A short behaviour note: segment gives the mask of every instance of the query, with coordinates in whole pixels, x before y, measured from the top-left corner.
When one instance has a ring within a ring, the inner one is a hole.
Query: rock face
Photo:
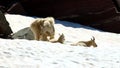
[[[8,34],[9,36],[12,32],[11,28],[10,28],[9,24],[6,19],[3,13],[0,11],[0,38],[8,38]]]
[[[91,26],[96,27],[100,29],[108,31],[111,30],[111,32],[116,32],[120,33],[120,29],[119,25],[117,28],[116,23],[119,24],[118,22],[111,22],[105,25],[109,25],[107,26],[102,27],[100,26],[96,26],[94,25],[98,24],[100,25],[105,23],[103,22],[112,18],[116,18],[116,15],[118,18],[119,14],[117,10],[120,10],[119,8],[120,6],[120,1],[118,0],[11,0],[13,1],[9,0],[0,0],[0,5],[2,10],[8,13],[23,14],[33,16],[44,17],[48,16],[52,16],[56,18],[56,19],[72,21],[77,22],[81,24]],[[111,25],[115,27],[111,29]]]
[[[116,13],[115,8],[116,7],[113,2],[112,0],[12,0],[14,1],[9,0],[5,1],[7,0],[1,0],[0,3],[0,5],[5,7],[6,11],[6,12],[10,13],[14,13],[18,12],[20,14],[25,13],[29,15],[36,16],[44,17],[45,16],[53,16],[59,19],[69,18],[74,17],[72,18],[78,17],[83,21],[89,20],[88,21],[98,20],[98,19],[103,17],[104,18],[106,17],[107,18],[109,14],[112,15]],[[90,20],[92,16],[93,17],[96,19],[94,19]],[[97,19],[95,18],[97,17]]]
[[[118,11],[116,10],[119,6],[120,5],[118,0],[113,0],[115,1],[111,0],[55,0],[57,1],[53,0],[31,0],[31,2],[28,0],[22,0],[21,3],[26,11],[27,11],[29,15],[42,16],[42,17],[47,16],[53,16],[58,19],[63,20],[65,20],[77,22],[81,24],[90,26],[106,31],[115,32],[120,33],[120,27],[118,25],[120,21],[118,20],[117,20],[118,18],[116,17],[119,17],[119,13],[117,13]],[[116,20],[114,21],[110,20],[114,18],[117,18]],[[117,4],[118,6],[116,9]],[[107,23],[105,22],[108,21]],[[113,26],[114,28],[111,27]],[[33,10],[35,11],[32,11]]]
[[[7,11],[7,13],[14,14],[20,14],[24,15],[27,14],[27,13],[19,2],[17,2],[13,4]]]
[[[115,13],[111,10],[115,10],[114,8],[115,6],[112,1],[113,0],[30,0],[32,1],[26,0],[21,0],[21,3],[24,8],[28,13],[28,14],[38,16],[53,16],[57,18],[77,17],[78,16],[83,18],[87,16],[87,15],[91,16],[90,15],[94,16],[96,15],[100,16],[100,14],[101,14],[105,13],[104,14],[109,12],[112,11],[111,13]]]

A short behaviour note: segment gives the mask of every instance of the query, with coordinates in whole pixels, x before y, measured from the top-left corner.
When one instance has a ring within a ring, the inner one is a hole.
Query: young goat
[[[80,41],[74,44],[70,44],[73,46],[79,46],[90,47],[90,46],[97,47],[97,44],[95,42],[95,38],[93,38],[95,37],[91,38],[91,40],[87,41]]]
[[[57,39],[59,40],[50,40],[50,42],[54,43],[58,42],[63,44],[65,40],[65,38],[64,34],[61,34],[59,38]]]

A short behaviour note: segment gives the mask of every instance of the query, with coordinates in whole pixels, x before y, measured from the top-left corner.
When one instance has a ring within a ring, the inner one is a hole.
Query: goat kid
[[[64,34],[61,34],[58,39],[59,40],[50,40],[50,42],[55,43],[57,43],[58,42],[63,44],[65,40],[65,38]]]
[[[92,47],[97,47],[97,45],[95,41],[95,40],[94,36],[93,38],[90,39],[92,40],[86,41],[80,41],[74,44],[70,44],[73,46],[80,46],[89,47],[94,46]]]

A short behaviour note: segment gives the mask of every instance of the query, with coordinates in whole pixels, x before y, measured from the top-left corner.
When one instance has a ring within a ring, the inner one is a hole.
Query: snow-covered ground
[[[112,33],[108,32],[104,32],[93,28],[84,26],[79,24],[76,24],[71,22],[56,20],[55,26],[56,34],[56,38],[57,38],[59,33],[63,33],[65,35],[65,39],[66,39],[64,44],[56,43],[45,42],[32,40],[18,39],[11,40],[9,39],[0,39],[0,68],[120,68],[120,34]],[[32,22],[33,20],[34,22],[34,18],[25,16],[17,15],[13,15],[7,14],[6,17],[14,33],[26,27],[29,27]],[[74,43],[78,41],[89,40],[93,36],[94,36],[96,40],[98,47],[94,48],[95,47],[90,47],[74,46],[70,46],[71,43]]]

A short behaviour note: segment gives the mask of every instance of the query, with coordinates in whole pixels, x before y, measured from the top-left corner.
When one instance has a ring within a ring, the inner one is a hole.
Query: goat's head
[[[91,39],[89,42],[90,45],[89,46],[97,47],[97,45],[95,41],[95,38],[94,37],[92,38]]]
[[[63,35],[62,33],[58,39],[58,42],[63,43],[64,43],[65,39],[64,33]]]

